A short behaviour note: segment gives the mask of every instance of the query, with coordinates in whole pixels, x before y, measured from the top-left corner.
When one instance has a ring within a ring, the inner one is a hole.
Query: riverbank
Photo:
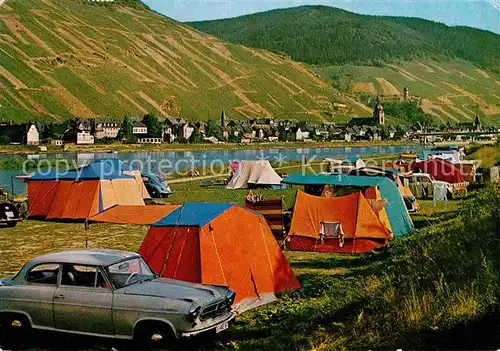
[[[122,153],[137,152],[187,151],[218,150],[224,151],[229,150],[256,150],[298,148],[322,148],[345,147],[393,146],[410,145],[421,145],[417,142],[411,141],[366,141],[344,142],[340,141],[316,142],[274,142],[262,143],[240,144],[233,143],[215,144],[180,144],[176,143],[155,145],[151,144],[120,144],[122,143],[83,145],[67,144],[63,147],[51,145],[47,145],[47,151],[40,151],[37,146],[27,145],[0,145],[0,154],[20,155],[39,154],[80,153],[111,153],[118,152]]]

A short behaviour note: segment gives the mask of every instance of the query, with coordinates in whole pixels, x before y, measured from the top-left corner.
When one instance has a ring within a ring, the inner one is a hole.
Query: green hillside
[[[395,59],[410,60],[425,58],[448,58],[468,60],[482,67],[500,68],[500,35],[489,32],[466,27],[451,27],[431,21],[413,18],[369,16],[351,13],[343,10],[322,6],[304,6],[288,9],[275,10],[231,19],[189,23],[194,27],[228,41],[252,47],[285,53],[295,60],[318,65],[333,65],[349,63],[377,64],[383,61],[391,61]]]
[[[480,115],[483,124],[500,125],[500,76],[489,70],[479,68],[468,62],[455,60],[437,62],[429,59],[424,59],[419,61],[403,62],[384,65],[384,67],[345,65],[314,68],[315,72],[326,79],[334,86],[341,91],[344,102],[351,107],[351,113],[357,115],[368,114],[373,107],[376,95],[381,95],[384,101],[402,100],[404,87],[408,87],[411,100],[415,102],[438,123],[449,121],[453,123],[466,122],[472,122],[475,116]],[[389,118],[397,116],[389,116],[388,122],[401,123],[397,119]]]
[[[266,117],[322,120],[331,109],[331,102],[337,99],[333,88],[309,72],[306,66],[293,62],[286,57],[223,42],[178,23],[149,10],[135,0],[122,0],[113,4],[94,4],[81,0],[7,0],[0,8],[0,119],[22,121],[39,119],[58,120],[70,117],[115,117],[142,115],[153,110],[163,115],[181,116],[194,120],[202,120],[218,116],[223,107],[229,118]]]

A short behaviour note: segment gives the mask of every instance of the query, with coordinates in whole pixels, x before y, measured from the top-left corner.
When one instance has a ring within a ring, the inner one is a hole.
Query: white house
[[[97,139],[101,139],[108,138],[115,139],[118,135],[120,127],[118,123],[114,122],[104,122],[98,121],[97,123],[96,121],[95,134],[95,138]]]
[[[310,138],[309,137],[309,132],[307,131],[301,131],[303,130],[299,127],[296,132],[296,140],[299,141]]]
[[[39,137],[39,133],[35,125],[33,123],[28,130],[26,138],[26,141],[28,145],[38,145],[40,141]]]
[[[77,133],[77,137],[76,144],[80,145],[89,144],[94,144],[94,136],[89,132],[85,131],[81,131]]]
[[[140,122],[134,122],[133,124],[133,128],[132,133],[135,135],[144,135],[148,133],[148,131],[147,127],[144,123]]]
[[[185,123],[182,128],[182,134],[183,138],[188,139],[189,139],[194,131],[194,127],[188,123]]]

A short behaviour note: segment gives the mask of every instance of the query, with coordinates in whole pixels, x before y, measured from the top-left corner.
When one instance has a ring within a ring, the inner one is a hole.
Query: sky
[[[142,0],[153,9],[174,19],[182,22],[208,20],[233,17],[280,8],[292,7],[304,5],[324,5],[341,8],[350,11],[363,14],[400,16],[424,18],[451,25],[464,25],[492,31],[500,35],[500,0],[368,0],[227,0]]]

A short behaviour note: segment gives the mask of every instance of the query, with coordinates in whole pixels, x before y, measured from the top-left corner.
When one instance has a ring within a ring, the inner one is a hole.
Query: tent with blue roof
[[[117,159],[101,159],[74,171],[56,171],[39,172],[26,180],[27,184],[29,209],[29,217],[43,217],[47,219],[87,219],[117,205],[145,205],[144,200],[148,195],[138,171],[132,171]]]
[[[152,225],[141,246],[139,252],[154,271],[162,277],[206,284],[224,285],[236,292],[235,306],[240,312],[274,301],[276,292],[297,289],[301,287],[294,273],[283,254],[272,233],[265,219],[259,214],[234,204],[220,203],[186,203]]]
[[[396,183],[385,177],[367,176],[333,175],[327,174],[309,175],[291,174],[282,181],[286,184],[305,185],[308,193],[307,188],[328,185],[334,188],[343,188],[366,189],[376,187],[383,199],[387,201],[385,208],[392,233],[397,237],[410,233],[414,230],[414,225],[407,210],[400,192],[397,187]]]

